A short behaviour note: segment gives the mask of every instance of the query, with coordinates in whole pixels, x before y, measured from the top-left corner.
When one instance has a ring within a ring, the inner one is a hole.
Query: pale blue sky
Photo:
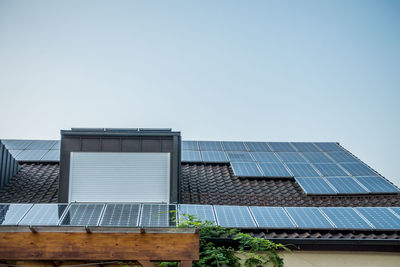
[[[336,1],[76,1],[36,1],[0,0],[0,138],[59,139],[59,130],[74,127],[169,127],[182,131],[183,139],[212,140],[315,141],[337,141],[388,178],[400,185],[400,87],[400,1]]]

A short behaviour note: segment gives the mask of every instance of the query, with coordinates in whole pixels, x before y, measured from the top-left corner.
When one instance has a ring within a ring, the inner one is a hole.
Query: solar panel
[[[313,143],[307,142],[292,142],[291,144],[300,152],[318,152],[320,151]]]
[[[40,226],[54,225],[54,226],[58,225],[59,221],[68,205],[66,204],[35,204],[24,217],[20,222],[19,225]]]
[[[327,181],[335,187],[339,194],[365,194],[369,192],[366,190],[350,177],[329,177],[328,176]]]
[[[231,165],[235,176],[244,177],[261,177],[263,176],[255,162],[232,162]]]
[[[300,163],[307,163],[306,161],[299,153],[295,152],[277,152],[278,156],[281,158],[283,162]]]
[[[41,158],[46,154],[48,150],[23,150],[21,153],[20,152],[16,158],[17,161],[40,161]]]
[[[397,216],[400,217],[400,207],[390,207],[390,211],[391,210],[395,213],[396,213]]]
[[[192,151],[186,150],[188,151],[183,150],[185,151],[181,151],[181,161],[184,162],[202,162],[202,160],[201,156],[200,151]]]
[[[349,207],[323,207],[321,209],[330,220],[335,224],[337,228],[342,229],[372,229],[372,225],[371,227],[363,218],[362,219],[356,211]]]
[[[176,205],[147,204],[142,205],[142,210],[140,222],[141,227],[176,227]]]
[[[216,141],[199,141],[199,144],[200,150],[205,151],[223,151],[223,149],[221,143],[222,142]]]
[[[56,141],[54,140],[33,140],[30,145],[25,149],[30,150],[47,150],[52,148],[56,143]]]
[[[249,151],[256,152],[270,152],[271,150],[267,144],[266,142],[245,142],[246,145]]]
[[[10,154],[14,157],[14,160],[18,155],[19,154],[24,150],[8,150]]]
[[[251,206],[250,209],[258,226],[261,228],[294,228],[296,227],[290,218],[282,207],[259,207]]]
[[[348,174],[341,169],[337,164],[333,164],[325,163],[323,164],[314,164],[315,168],[324,176],[348,176]]]
[[[343,149],[337,144],[333,142],[318,142],[314,144],[323,151],[343,151]]]
[[[18,223],[32,206],[32,204],[0,204],[0,225],[17,225]]]
[[[293,176],[286,168],[283,163],[259,163],[259,165],[262,171],[266,177],[293,177]]]
[[[199,146],[197,141],[183,141],[181,142],[182,148],[182,150],[199,150]]]
[[[223,141],[222,144],[225,150],[228,151],[247,151],[247,149],[244,144],[243,142],[235,142]]]
[[[228,163],[229,161],[224,151],[201,151],[201,155],[204,162],[209,163]]]
[[[371,192],[376,193],[388,193],[392,192],[394,193],[398,193],[400,192],[398,188],[397,188],[392,184],[383,178],[378,176],[366,176],[364,177],[357,177],[353,178],[355,179],[364,186]]]
[[[351,175],[356,176],[376,176],[376,173],[366,165],[360,162],[361,163],[341,163],[340,165],[350,173]]]
[[[271,147],[273,151],[278,152],[296,152],[295,148],[289,143],[287,142],[268,142],[269,146]]]
[[[231,163],[232,162],[253,162],[254,160],[251,156],[249,152],[233,151],[226,151],[227,155]]]
[[[129,227],[137,227],[139,222],[139,218],[140,204],[126,203],[110,203],[106,205],[105,210],[100,223],[100,226]]]
[[[61,150],[61,141],[57,140],[56,142],[55,140],[55,143],[53,147],[51,147],[51,150]]]
[[[320,177],[309,177],[305,178],[297,177],[295,179],[296,181],[306,193],[306,194],[323,195],[332,195],[336,194],[336,191],[328,184],[324,178]]]
[[[60,225],[65,226],[97,226],[102,211],[105,204],[76,204],[74,203],[69,206],[63,219]]]
[[[280,161],[277,156],[276,156],[274,152],[251,152],[251,153],[256,161],[259,162],[272,162],[279,163]]]
[[[41,161],[60,161],[60,150],[49,150],[41,159]]]
[[[293,174],[296,177],[318,177],[320,176],[314,169],[310,164],[296,163],[286,163],[286,164],[289,169]]]
[[[226,227],[230,227],[237,228],[235,227],[244,228],[256,228],[256,225],[252,218],[250,213],[247,207],[243,206],[214,206],[214,210],[215,210],[218,223],[219,226]]]
[[[196,216],[196,218],[204,222],[205,221],[215,222],[215,219],[212,206],[210,205],[196,205],[180,204],[178,208],[179,212],[179,222],[181,223],[188,218],[184,215],[189,215]]]
[[[346,152],[327,152],[328,155],[334,160],[339,163],[346,162],[359,162],[359,160],[358,159],[354,157],[350,154]]]
[[[334,228],[332,224],[325,217],[318,208],[312,207],[287,207],[286,210],[299,228],[310,229],[329,229]]]
[[[32,142],[32,140],[2,140],[3,144],[5,145],[8,150],[23,150],[27,148]]]
[[[312,163],[333,163],[333,161],[329,158],[322,152],[303,152],[303,154],[308,161]]]
[[[400,229],[400,218],[393,214],[388,208],[380,207],[358,207],[354,209],[357,211],[363,216],[377,229]]]

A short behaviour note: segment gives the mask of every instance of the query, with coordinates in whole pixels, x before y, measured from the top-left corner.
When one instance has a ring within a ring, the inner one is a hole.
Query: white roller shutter
[[[69,201],[86,202],[169,202],[170,160],[170,153],[136,153],[72,152],[70,163]]]

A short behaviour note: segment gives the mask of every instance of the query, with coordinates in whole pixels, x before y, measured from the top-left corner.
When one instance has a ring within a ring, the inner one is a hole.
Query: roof
[[[182,162],[180,180],[180,203],[191,204],[231,205],[250,206],[304,207],[387,207],[400,206],[400,194],[377,194],[373,193],[353,195],[307,195],[296,181],[288,178],[272,179],[259,179],[255,177],[236,177],[230,162],[219,163],[203,162]],[[56,203],[58,198],[59,161],[39,161],[20,162],[20,169],[17,173],[4,188],[0,189],[0,203]],[[317,240],[329,244],[330,246],[344,243],[352,245],[356,239],[372,246],[377,241],[386,242],[389,247],[395,244],[399,247],[400,237],[398,231],[370,231],[314,230],[283,230],[275,229],[267,231],[258,230],[252,231],[253,235],[270,239],[285,243],[289,242],[295,244],[297,239],[303,244]]]
[[[300,187],[294,180],[286,179],[272,179],[266,180],[237,178],[228,164],[193,164],[183,163],[182,168],[180,186],[181,203],[190,204],[239,205],[270,206],[374,206],[400,206],[400,195],[396,194],[390,195],[360,195],[338,196],[311,196],[305,195]],[[57,203],[58,193],[59,163],[23,163],[20,170],[3,189],[0,189],[0,203]]]

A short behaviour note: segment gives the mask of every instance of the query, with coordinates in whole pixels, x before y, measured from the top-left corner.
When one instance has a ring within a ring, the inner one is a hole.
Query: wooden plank
[[[199,259],[199,237],[198,233],[148,233],[143,234],[137,233],[92,233],[90,234],[78,232],[40,232],[36,233],[26,232],[0,232],[0,260],[85,260],[89,261],[106,260],[146,260],[151,261],[191,261]]]
[[[192,267],[192,261],[181,261],[180,263],[180,267]]]
[[[140,264],[144,267],[154,267],[154,264],[149,261],[144,260],[140,260],[139,262],[138,260],[139,264]]]

